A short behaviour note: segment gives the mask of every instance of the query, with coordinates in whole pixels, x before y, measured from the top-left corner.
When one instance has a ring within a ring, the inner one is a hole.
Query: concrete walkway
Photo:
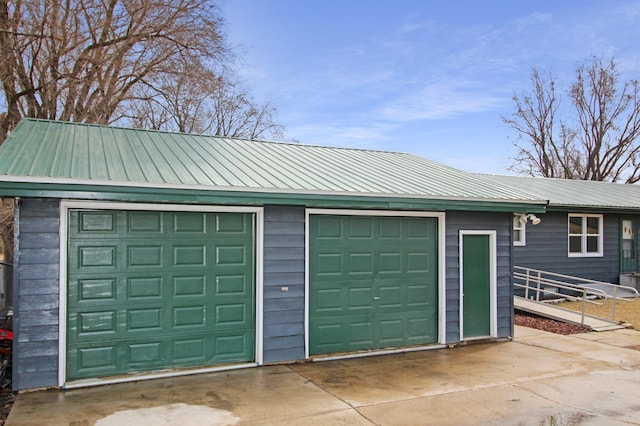
[[[67,391],[42,391],[19,394],[8,420],[7,425],[274,425],[416,425],[517,424],[521,425],[640,424],[640,332],[628,329],[562,336],[516,326],[516,336],[513,342],[480,344],[447,349],[328,362],[275,366]]]

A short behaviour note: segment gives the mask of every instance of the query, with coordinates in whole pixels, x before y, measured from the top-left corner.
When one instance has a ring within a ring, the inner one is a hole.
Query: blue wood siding
[[[15,390],[52,386],[57,386],[58,379],[59,286],[59,200],[23,199],[16,210],[16,247],[14,261],[14,339],[13,386]]]
[[[460,288],[459,281],[460,277],[459,262],[459,230],[495,230],[497,234],[497,337],[502,338],[513,336],[513,292],[511,280],[511,237],[512,215],[503,213],[451,212],[447,212],[446,221],[446,343],[455,343],[460,341],[460,324],[459,317],[460,303],[459,296]]]
[[[16,212],[16,247],[14,277],[15,348],[13,376],[15,389],[23,389],[56,386],[58,374],[59,286],[59,200],[23,199]],[[267,205],[264,210],[263,343],[265,363],[287,362],[304,359],[305,351],[304,318],[305,308],[305,208],[296,206],[279,206]],[[446,343],[459,343],[459,230],[496,230],[498,237],[498,337],[512,336],[513,310],[511,280],[511,213],[448,212],[446,218]]]
[[[613,283],[618,283],[620,267],[620,216],[616,214],[604,214],[603,229],[603,257],[568,257],[568,212],[550,212],[536,215],[541,219],[541,223],[534,226],[529,221],[526,225],[526,246],[513,246],[513,261],[515,266],[519,266]],[[571,213],[581,213],[577,211]]]
[[[304,347],[305,342],[304,331],[305,296],[305,207],[265,206],[264,213],[264,327],[264,363],[272,363],[304,359],[305,352]],[[283,292],[281,287],[287,287],[289,291]]]

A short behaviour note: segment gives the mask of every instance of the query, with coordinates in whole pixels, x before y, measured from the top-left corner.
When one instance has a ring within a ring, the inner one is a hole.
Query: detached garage
[[[477,339],[490,340],[509,339],[513,332],[511,265],[513,213],[543,213],[547,202],[500,185],[485,177],[469,174],[409,154],[253,141],[30,119],[23,120],[0,148],[0,195],[15,198],[14,319],[14,388],[73,387],[280,363],[443,347]]]

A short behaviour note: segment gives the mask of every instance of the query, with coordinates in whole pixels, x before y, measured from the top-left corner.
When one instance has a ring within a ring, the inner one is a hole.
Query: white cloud
[[[471,82],[458,80],[432,82],[417,90],[413,90],[390,102],[377,111],[386,120],[397,121],[434,120],[451,118],[462,114],[480,112],[493,109],[504,102],[504,98],[493,94],[491,90],[482,90]]]
[[[359,148],[366,149],[380,149],[386,139],[390,130],[387,126],[378,124],[364,125],[342,125],[338,123],[326,123],[324,124],[298,125],[287,128],[287,133],[297,140],[304,144],[315,145]]]

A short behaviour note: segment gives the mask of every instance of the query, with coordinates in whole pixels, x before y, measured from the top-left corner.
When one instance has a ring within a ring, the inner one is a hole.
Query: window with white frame
[[[603,216],[596,214],[568,214],[568,255],[571,257],[599,257],[603,256]]]
[[[526,218],[524,214],[513,214],[513,246],[526,246]]]

